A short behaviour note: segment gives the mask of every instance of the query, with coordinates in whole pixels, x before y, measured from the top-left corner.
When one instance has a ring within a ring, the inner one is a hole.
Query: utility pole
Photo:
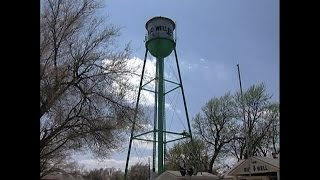
[[[250,146],[249,139],[249,127],[247,127],[247,125],[250,126],[247,124],[250,124],[246,121],[245,114],[245,107],[243,93],[241,81],[240,71],[239,64],[237,64],[238,75],[239,79],[240,90],[241,96],[242,108],[243,114],[243,118],[245,126],[244,125],[245,129],[245,133],[246,149],[246,154],[247,158],[249,161],[249,174],[251,177],[250,159],[251,155],[249,154],[252,154],[248,151],[250,151],[249,144]]]

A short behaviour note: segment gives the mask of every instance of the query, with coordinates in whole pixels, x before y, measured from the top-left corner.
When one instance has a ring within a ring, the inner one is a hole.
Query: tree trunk
[[[210,161],[209,166],[208,173],[212,173],[213,171],[213,165],[216,159],[218,154],[216,150],[213,156]]]

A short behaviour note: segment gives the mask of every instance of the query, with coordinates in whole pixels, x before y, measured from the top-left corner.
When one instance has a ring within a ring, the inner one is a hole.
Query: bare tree
[[[271,137],[271,151],[275,154],[279,154],[280,152],[280,105],[278,103],[274,103],[276,104],[272,105],[271,112],[275,115],[273,119],[269,133],[269,137]]]
[[[147,180],[149,177],[149,170],[150,172],[149,166],[148,164],[144,164],[140,162],[130,167],[129,172],[129,180]]]
[[[113,167],[111,168],[107,168],[104,170],[107,178],[105,179],[112,180],[122,180],[124,173],[125,172],[123,172],[119,169],[117,169]]]
[[[221,155],[223,148],[232,141],[238,137],[234,136],[236,135],[235,122],[234,103],[231,95],[228,93],[222,97],[218,98],[214,98],[208,101],[202,109],[202,113],[197,114],[194,119],[194,125],[195,133],[199,135],[206,143],[209,147],[209,159],[210,159],[209,163],[208,172],[212,172],[215,161],[219,155]]]
[[[106,24],[104,20],[98,16],[99,9],[104,6],[96,0],[41,0],[40,30],[40,173],[41,177],[52,171],[55,171],[55,167],[64,161],[72,151],[89,150],[99,157],[107,157],[111,150],[119,147],[123,139],[122,134],[117,131],[125,128],[133,113],[132,102],[126,96],[126,92],[130,88],[129,79],[124,77],[132,72],[125,63],[130,53],[128,44],[123,50],[116,48],[115,39],[119,34],[119,28]]]
[[[193,162],[187,162],[190,161],[196,161],[196,171],[208,171],[209,167],[208,166],[209,162],[208,161],[209,158],[208,153],[208,148],[203,140],[194,136],[192,144],[191,141],[181,141],[175,144],[170,148],[166,151],[165,159],[166,165],[166,169],[179,171],[182,161],[184,161],[186,166],[191,166]],[[194,156],[192,153],[193,149],[196,152]]]
[[[247,154],[246,150],[248,151],[248,155],[251,156],[260,154],[261,155],[266,156],[266,148],[270,145],[266,145],[272,136],[276,138],[277,134],[271,133],[271,128],[277,128],[278,126],[277,122],[279,118],[279,114],[278,107],[277,103],[271,103],[270,100],[271,96],[266,93],[265,85],[262,83],[260,84],[251,86],[248,90],[243,93],[243,99],[240,93],[236,93],[235,98],[237,113],[238,118],[240,126],[238,126],[238,136],[242,137],[239,138],[234,142],[230,145],[233,151],[233,154],[238,160],[247,158]],[[243,114],[243,106],[244,104],[244,117]],[[245,117],[245,119],[242,118]],[[248,143],[245,142],[248,141]],[[248,145],[248,147],[245,146]]]
[[[231,151],[230,150],[229,154],[237,159],[237,161],[241,161],[239,160],[244,159],[245,153],[246,144],[245,131],[243,127],[244,126],[237,125],[235,129],[236,129],[236,133],[237,132],[235,136],[238,137],[236,140],[230,142],[229,146]]]
[[[259,155],[262,156],[272,156],[278,154],[279,154],[280,149],[279,144],[279,118],[279,104],[277,103],[272,103],[268,108],[264,116],[265,116],[266,121],[270,123],[270,125],[268,130],[265,135],[265,136],[261,141],[257,142],[257,147],[255,152]]]
[[[96,169],[90,170],[90,172],[85,176],[83,176],[87,179],[94,180],[105,180],[106,178],[104,174],[104,169],[102,168],[98,169]]]
[[[124,175],[124,171],[123,173],[120,169],[117,170],[112,172],[111,177],[110,175],[110,180],[122,180]]]
[[[83,174],[83,176],[85,179],[89,179],[103,180],[122,180],[123,178],[124,172],[123,172],[119,169],[117,169],[113,167],[109,168],[105,168],[95,169],[91,170],[85,174]]]

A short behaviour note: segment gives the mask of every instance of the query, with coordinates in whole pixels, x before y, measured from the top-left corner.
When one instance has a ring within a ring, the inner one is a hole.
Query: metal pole
[[[156,61],[156,67],[155,84],[155,95],[154,112],[154,123],[153,142],[154,140],[153,145],[153,150],[152,171],[154,175],[155,173],[156,157],[156,135],[157,131],[156,133],[157,125],[157,105],[158,101],[157,97],[158,89],[158,61]]]
[[[184,89],[183,87],[181,75],[178,61],[176,50],[176,48],[174,48],[175,58],[176,58],[176,62],[178,73],[180,84],[181,89],[183,98],[184,105],[186,116],[188,127],[189,133],[192,140],[192,138],[191,128],[189,120],[188,111],[186,104],[185,94],[184,93]]]
[[[249,154],[250,148],[247,146],[249,145],[248,138],[248,132],[247,123],[245,117],[245,111],[244,100],[242,87],[241,80],[239,65],[238,63],[237,66],[239,81],[240,88],[241,98],[242,106],[243,116],[245,127],[245,133],[246,149],[246,154],[247,158],[249,161],[249,174],[251,177],[250,158],[250,152]]]
[[[131,131],[129,146],[126,162],[124,178],[125,180],[127,179],[127,175],[129,159],[131,150],[132,143],[134,130],[135,126],[136,116],[137,118],[137,113],[140,97],[142,86],[144,74],[145,67],[147,55],[148,49],[146,49],[143,65],[141,77],[138,93],[137,100],[136,104],[135,109],[134,115],[132,128]]]
[[[150,166],[150,156],[148,159],[148,176],[149,180],[151,180]]]
[[[186,116],[188,127],[190,137],[192,146],[192,152],[194,157],[195,155],[195,151],[194,147],[195,147],[192,136],[191,128],[189,119],[187,106],[186,104],[186,100],[184,92],[184,88],[183,87],[181,75],[179,66],[177,54],[175,46],[174,48],[175,57],[176,61],[176,64],[178,72],[179,79],[180,83],[184,105]],[[195,175],[196,173],[197,165],[194,159],[193,162],[192,160],[195,170]],[[193,157],[192,158],[193,160]]]
[[[158,175],[159,175],[164,172],[164,167],[163,163],[164,159],[163,152],[163,135],[164,127],[163,127],[165,119],[164,114],[165,108],[164,87],[164,59],[162,58],[157,58],[159,70],[158,71],[159,75],[158,94]]]
[[[163,110],[164,108],[163,115],[163,133],[164,131],[163,136],[163,158],[164,156],[163,161],[163,173],[166,169],[165,159],[166,153],[166,133],[167,135],[166,130],[166,121],[165,116],[166,118],[165,107],[165,81],[163,81],[163,90],[164,92],[163,97],[164,95],[163,100]],[[163,80],[165,80],[164,78]]]

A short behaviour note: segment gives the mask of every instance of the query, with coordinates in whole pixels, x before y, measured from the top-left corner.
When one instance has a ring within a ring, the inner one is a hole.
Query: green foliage
[[[195,116],[193,125],[195,132],[206,144],[208,151],[207,155],[208,159],[207,164],[207,171],[212,173],[214,163],[219,156],[224,155],[223,151],[226,145],[232,141],[236,138],[235,134],[237,132],[235,128],[236,123],[235,121],[236,113],[235,113],[233,97],[230,93],[226,93],[225,95],[219,98],[213,98],[208,101],[202,109],[202,111]]]
[[[247,157],[246,148],[249,156],[258,155],[266,155],[271,153],[266,151],[267,145],[270,140],[271,136],[267,136],[270,134],[270,129],[275,122],[279,119],[279,107],[278,103],[273,103],[270,101],[271,95],[267,94],[265,85],[262,82],[261,84],[252,86],[247,90],[243,93],[243,98],[238,91],[235,95],[235,100],[237,112],[238,122],[242,125],[238,128],[240,132],[236,135],[243,138],[236,140],[239,142],[234,142],[232,147],[233,153],[237,158],[239,160]],[[246,145],[246,140],[248,142]]]
[[[192,162],[195,160],[196,164],[197,171],[203,171],[207,168],[206,165],[208,158],[205,144],[201,139],[197,138],[193,138],[193,144],[189,141],[181,141],[177,143],[174,144],[172,148],[171,148],[166,151],[168,153],[165,155],[166,169],[169,170],[174,170],[179,171],[180,169],[180,163],[184,160],[186,164],[186,166],[193,166]],[[193,155],[192,151],[196,151]]]
[[[279,145],[279,103],[269,101],[272,97],[266,91],[266,86],[262,83],[257,85],[252,86],[243,92],[243,97],[239,91],[234,94],[226,93],[224,96],[211,98],[202,108],[202,111],[195,115],[193,119],[193,130],[195,134],[199,139],[197,140],[199,147],[196,154],[197,158],[202,165],[199,169],[211,172],[215,170],[224,171],[229,165],[224,162],[227,159],[234,158],[238,160],[246,158],[247,149],[249,154],[254,155],[269,156],[273,153],[279,153],[280,150]],[[179,163],[178,159],[183,155],[188,154],[187,149],[190,149],[190,144],[186,143],[178,143],[168,150],[167,161],[167,165],[168,169],[179,170]]]

